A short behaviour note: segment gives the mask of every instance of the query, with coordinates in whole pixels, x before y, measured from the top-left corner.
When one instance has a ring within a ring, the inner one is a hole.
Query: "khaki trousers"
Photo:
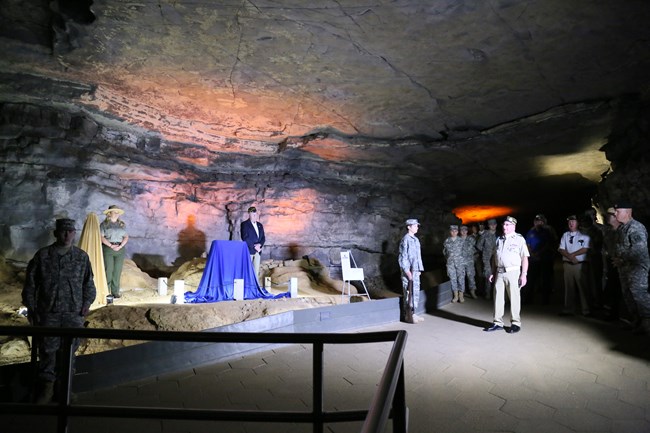
[[[255,275],[258,282],[259,284],[259,278],[260,268],[261,262],[260,253],[256,253],[252,255],[251,254],[251,258],[254,269]]]
[[[497,273],[495,285],[494,312],[494,325],[504,326],[503,318],[505,307],[505,292],[507,291],[510,302],[511,324],[521,326],[520,313],[521,307],[521,303],[519,282],[520,270],[519,269],[508,272]]]

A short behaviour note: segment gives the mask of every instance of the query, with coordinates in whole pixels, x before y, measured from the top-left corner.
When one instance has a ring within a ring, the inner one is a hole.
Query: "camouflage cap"
[[[417,219],[412,218],[405,220],[405,224],[406,226],[417,225],[419,226],[420,224]]]
[[[460,227],[460,231],[461,230],[467,231],[468,230],[468,226],[464,225],[461,225]]]
[[[567,221],[576,220],[577,220],[577,219],[576,215],[570,215],[567,217]]]
[[[492,218],[488,220],[487,219],[487,224],[490,225],[490,224],[494,224],[496,225],[497,223],[496,219]]]
[[[60,231],[76,231],[76,221],[72,219],[63,218],[61,219],[57,219],[56,222],[55,230]]]
[[[517,223],[517,221],[514,217],[508,216],[505,219],[505,221],[509,222],[514,225],[518,224]]]
[[[458,230],[458,225],[450,225],[449,228],[451,230]]]
[[[610,215],[615,215],[615,213],[616,209],[613,207],[611,207],[607,209],[606,213]]]

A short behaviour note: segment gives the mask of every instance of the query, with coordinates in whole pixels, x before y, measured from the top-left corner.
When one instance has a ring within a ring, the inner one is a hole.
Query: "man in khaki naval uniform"
[[[492,273],[489,278],[490,283],[495,281],[495,309],[493,325],[483,330],[487,332],[495,331],[504,329],[503,317],[505,306],[505,291],[507,290],[510,299],[511,309],[511,326],[508,333],[518,333],[521,327],[520,314],[521,304],[520,289],[526,285],[526,281],[529,254],[525,238],[521,235],[515,232],[517,220],[509,215],[503,223],[503,235],[497,239],[492,264]]]

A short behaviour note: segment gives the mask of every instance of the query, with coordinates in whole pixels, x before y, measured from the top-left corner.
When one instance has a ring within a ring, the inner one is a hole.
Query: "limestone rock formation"
[[[87,327],[94,328],[173,331],[200,331],[298,309],[311,308],[347,302],[335,288],[342,286],[342,281],[335,281],[328,276],[324,267],[312,259],[285,263],[265,264],[267,268],[282,269],[274,279],[274,293],[287,291],[283,286],[284,280],[295,276],[299,281],[299,298],[284,298],[271,300],[259,299],[239,301],[227,301],[205,304],[171,305],[171,292],[163,296],[158,295],[156,280],[146,275],[131,260],[126,260],[121,282],[122,296],[111,304],[93,309],[87,317]],[[0,325],[26,326],[28,322],[21,310],[21,292],[25,277],[24,270],[8,262],[5,258],[0,256]],[[30,361],[31,342],[16,338],[1,338],[0,343],[0,365]],[[189,290],[193,281],[197,286],[205,265],[205,259],[196,259],[182,265],[168,280],[185,279]],[[141,343],[137,341],[107,340],[89,340],[83,342],[78,352],[82,354],[90,354]]]
[[[325,0],[300,4],[289,1],[222,2],[168,1],[145,3],[104,0],[23,2],[6,0],[0,10],[0,156],[0,254],[25,262],[37,248],[49,242],[54,217],[68,216],[79,220],[114,203],[125,209],[130,239],[127,251],[139,268],[154,276],[166,275],[208,249],[212,239],[238,239],[238,229],[248,206],[256,203],[268,233],[263,260],[299,259],[305,255],[319,260],[335,276],[340,249],[352,249],[370,278],[395,290],[396,250],[406,217],[419,217],[426,269],[440,267],[440,247],[447,224],[459,222],[452,210],[464,204],[504,205],[524,221],[542,210],[553,222],[595,204],[605,207],[645,173],[647,129],[642,122],[648,103],[650,5],[647,1],[539,2],[444,0],[363,3]],[[608,140],[629,137],[637,152],[621,152],[634,163],[624,165]],[[646,193],[634,193],[642,215],[650,215]],[[609,187],[596,188],[606,171]],[[637,125],[619,137],[622,124]]]

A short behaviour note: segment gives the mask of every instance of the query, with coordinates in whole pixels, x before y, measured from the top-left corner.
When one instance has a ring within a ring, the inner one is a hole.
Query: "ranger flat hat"
[[[112,205],[102,212],[105,214],[107,214],[110,212],[116,212],[120,215],[125,213],[125,211],[121,209],[116,205]]]

